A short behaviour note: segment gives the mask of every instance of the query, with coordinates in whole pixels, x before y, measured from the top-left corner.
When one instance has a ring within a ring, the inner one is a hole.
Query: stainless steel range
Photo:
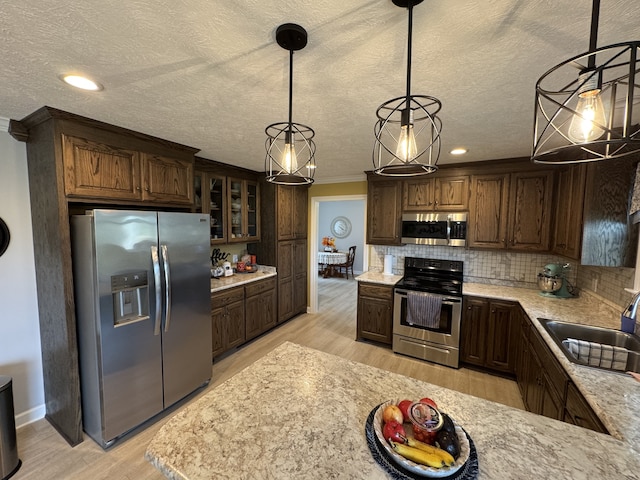
[[[456,368],[459,364],[460,327],[462,307],[463,262],[447,260],[405,257],[403,278],[395,285],[394,292],[393,337],[393,351],[399,353]]]

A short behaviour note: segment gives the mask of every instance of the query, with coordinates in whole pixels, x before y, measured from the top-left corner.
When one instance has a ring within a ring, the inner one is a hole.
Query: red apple
[[[430,398],[426,397],[419,400],[421,401],[419,402],[424,403],[432,407],[437,410],[438,410],[438,407],[435,401]]]
[[[404,422],[409,422],[410,420],[408,410],[412,403],[414,403],[410,400],[406,399],[399,402],[398,406],[401,411],[403,415]]]
[[[392,420],[384,424],[383,431],[383,435],[385,439],[394,441],[400,443],[405,443],[406,435],[405,429],[402,424]]]
[[[387,423],[393,421],[395,421],[402,425],[403,421],[403,414],[399,407],[392,404],[385,407],[382,417],[384,422]]]

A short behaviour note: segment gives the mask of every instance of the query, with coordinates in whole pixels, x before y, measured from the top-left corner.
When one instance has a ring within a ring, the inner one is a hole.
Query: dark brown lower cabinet
[[[599,432],[609,434],[606,428],[602,423],[573,383],[569,381],[567,392],[567,396],[564,414],[564,421],[585,428]]]
[[[359,282],[358,287],[357,322],[357,340],[370,340],[388,345],[392,344],[393,289],[393,287],[384,285]]]
[[[275,277],[264,280],[251,283],[245,286],[245,335],[246,341],[250,340],[272,328],[276,325],[277,309],[277,302],[276,281]]]
[[[243,286],[232,287],[211,294],[212,342],[212,356],[216,358],[228,351],[242,345],[252,339],[272,328],[277,324],[277,277],[272,277],[252,282]]]
[[[584,398],[570,380],[564,369],[531,322],[527,315],[523,311],[520,321],[521,326],[516,369],[517,380],[521,395],[526,409],[531,412],[542,415],[603,433],[608,433]]]
[[[212,341],[212,356],[216,357],[227,351],[240,345],[245,342],[245,318],[244,287],[240,286],[216,292],[211,295]]]
[[[520,306],[516,303],[507,301],[465,296],[463,306],[463,315],[461,327],[461,362],[508,374],[515,374],[518,337]]]

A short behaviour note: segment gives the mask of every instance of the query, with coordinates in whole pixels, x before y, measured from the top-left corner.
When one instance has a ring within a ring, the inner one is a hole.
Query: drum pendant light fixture
[[[640,95],[640,86],[637,82],[636,75],[640,68],[640,41],[634,41],[597,48],[597,40],[600,0],[593,0],[589,51],[558,64],[543,75],[536,84],[534,135],[532,159],[535,163],[548,164],[570,164],[618,158],[640,152]]]
[[[276,31],[276,40],[281,47],[289,51],[289,101],[288,122],[274,123],[265,128],[267,138],[265,146],[267,151],[265,159],[266,180],[272,183],[286,185],[307,185],[313,183],[313,178],[315,171],[315,145],[313,138],[315,134],[312,128],[292,121],[293,75],[293,52],[300,50],[307,45],[307,33],[304,28],[296,24],[288,23],[279,26]]]
[[[408,9],[408,45],[406,87],[405,96],[392,99],[379,106],[376,113],[378,119],[374,127],[375,139],[373,154],[373,162],[374,172],[379,175],[403,177],[425,175],[436,171],[441,146],[440,135],[442,124],[440,118],[436,114],[441,110],[441,103],[437,98],[421,95],[411,95],[411,62],[413,7],[424,0],[392,0],[396,6]]]

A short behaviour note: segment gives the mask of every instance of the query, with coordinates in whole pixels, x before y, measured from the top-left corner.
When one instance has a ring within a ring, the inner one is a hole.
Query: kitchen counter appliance
[[[569,289],[568,282],[566,278],[567,272],[570,268],[570,264],[547,264],[542,272],[538,274],[537,279],[538,286],[541,290],[540,295],[553,298],[573,298],[573,296]]]
[[[404,276],[394,287],[393,338],[392,345],[394,352],[430,361],[455,368],[459,368],[460,328],[462,307],[463,261],[405,257],[404,266]],[[430,309],[433,317],[425,320],[418,317]],[[419,302],[425,302],[424,307],[416,309],[416,305],[422,307]],[[410,308],[414,309],[414,316],[410,315]]]
[[[210,262],[209,215],[191,213],[103,210],[93,210],[84,215],[76,215],[71,218],[73,266],[78,337],[84,431],[105,449],[116,440],[209,382],[211,375]]]

